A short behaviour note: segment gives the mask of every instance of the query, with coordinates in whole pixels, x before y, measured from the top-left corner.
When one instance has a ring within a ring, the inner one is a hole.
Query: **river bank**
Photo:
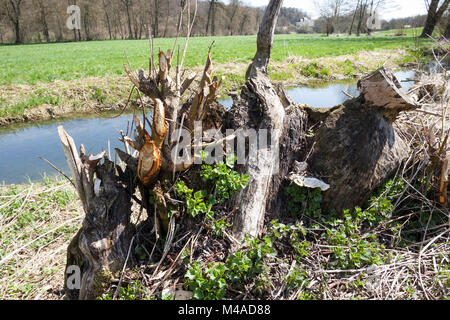
[[[19,123],[29,123],[54,119],[60,119],[89,114],[118,113],[124,110],[127,103],[131,88],[131,82],[124,76],[118,77],[90,77],[66,81],[62,80],[56,80],[49,83],[43,83],[23,85],[11,84],[0,86],[0,128]],[[292,56],[281,62],[271,62],[269,69],[272,81],[287,87],[292,86],[325,84],[332,81],[357,79],[365,73],[382,65],[392,68],[398,68],[413,60],[406,50],[400,49],[387,50],[361,51],[355,54],[311,59],[305,59],[301,57]],[[224,84],[220,90],[221,98],[226,99],[230,91],[238,90],[245,80],[242,70],[246,70],[248,64],[242,63],[228,63],[215,66],[215,75],[225,77]],[[138,95],[134,92],[127,107],[129,111],[139,105]],[[197,67],[192,70],[200,73],[203,68]]]

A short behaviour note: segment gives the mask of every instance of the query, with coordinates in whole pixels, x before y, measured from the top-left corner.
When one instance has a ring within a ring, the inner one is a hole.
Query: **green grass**
[[[32,94],[32,95],[19,102],[14,104],[8,105],[4,108],[0,109],[0,116],[7,116],[17,114],[23,114],[26,109],[45,104],[48,104],[54,106],[59,106],[59,96],[55,96],[50,94],[37,94],[39,95]]]
[[[123,74],[123,65],[126,61],[124,54],[125,49],[132,68],[148,68],[149,44],[148,40],[116,40],[112,41],[100,41],[69,43],[18,45],[20,46],[6,45],[0,46],[0,57],[2,64],[0,71],[0,85],[11,84],[34,84],[40,82],[48,82],[54,80],[68,80],[93,76],[100,77],[110,76],[115,77]],[[355,53],[362,50],[391,49],[410,47],[414,46],[414,40],[413,36],[403,37],[391,37],[383,36],[365,37],[322,37],[318,35],[277,35],[275,39],[272,57],[273,61],[282,61],[289,56],[301,56],[305,58],[318,58],[328,56],[336,56]],[[248,63],[254,56],[256,49],[256,36],[238,36],[234,37],[200,37],[191,39],[186,58],[185,66],[192,67],[203,65],[206,58],[208,48],[212,41],[215,41],[213,56],[215,64],[234,63]],[[156,39],[154,44],[156,49],[160,48],[165,50],[172,48],[174,39]],[[182,38],[179,42],[181,48],[184,43]]]
[[[394,29],[382,31],[378,31],[374,33],[374,35],[379,36],[394,36],[397,34],[403,33],[404,34],[409,37],[420,36],[422,32],[423,28],[421,27],[417,28],[399,29]]]

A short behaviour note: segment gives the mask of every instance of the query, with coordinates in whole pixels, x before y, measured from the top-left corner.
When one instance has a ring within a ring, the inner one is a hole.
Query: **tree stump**
[[[388,69],[380,68],[358,82],[358,87],[362,94],[358,98],[347,101],[342,106],[334,108],[323,121],[315,135],[315,146],[308,163],[312,171],[331,186],[329,190],[324,193],[323,206],[326,211],[334,209],[340,212],[346,209],[353,210],[355,206],[361,206],[368,199],[372,192],[397,170],[408,155],[410,149],[393,127],[393,123],[401,111],[411,110],[418,107],[404,92],[394,74]]]
[[[84,207],[86,215],[81,228],[68,247],[65,281],[65,287],[66,295],[71,299],[94,299],[101,295],[110,282],[124,266],[134,233],[133,227],[130,223],[131,207],[131,199],[135,189],[136,171],[132,169],[137,164],[130,161],[125,172],[104,156],[105,152],[97,156],[86,155],[82,144],[79,156],[73,139],[67,134],[61,125],[58,129],[60,138],[70,170],[75,182],[75,187]],[[77,282],[72,283],[70,278],[73,267],[78,268],[80,272],[79,287],[75,286]],[[104,158],[104,164],[98,163]]]

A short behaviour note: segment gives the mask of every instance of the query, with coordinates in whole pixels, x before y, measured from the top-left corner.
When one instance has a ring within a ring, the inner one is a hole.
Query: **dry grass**
[[[67,245],[80,226],[83,216],[81,206],[70,183],[66,181],[56,180],[48,180],[43,183],[33,183],[26,185],[0,186],[0,299],[62,299],[63,295],[64,271]]]

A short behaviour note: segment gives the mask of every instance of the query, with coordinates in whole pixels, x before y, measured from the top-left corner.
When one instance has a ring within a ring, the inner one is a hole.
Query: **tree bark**
[[[450,3],[450,0],[445,0],[439,8],[439,0],[431,0],[431,1],[430,5],[428,9],[428,13],[424,28],[422,33],[420,37],[422,38],[426,38],[430,36],[432,36],[434,30],[437,24],[445,12],[448,8]]]
[[[22,43],[21,32],[20,24],[21,14],[21,5],[23,4],[22,0],[7,0],[6,7],[6,13],[10,21],[13,25],[15,37],[15,43],[18,44]]]
[[[352,32],[354,24],[358,10],[360,3],[361,0],[358,0],[353,16],[349,32],[349,35],[352,35]]]
[[[132,1],[130,0],[122,0],[122,2],[125,6],[127,17],[128,27],[129,39],[131,39],[133,38],[133,34],[131,24],[130,7],[132,5]],[[119,14],[120,16],[120,13]]]
[[[210,0],[209,3],[210,4],[209,7],[207,21],[206,29],[205,33],[206,37],[208,35],[210,23],[211,23],[212,13],[214,9],[214,6],[215,0]]]
[[[51,42],[50,41],[49,30],[47,20],[47,11],[43,1],[38,1],[38,3],[40,11],[40,22],[42,26],[42,30],[47,43]]]
[[[352,210],[357,206],[362,206],[376,188],[397,169],[408,156],[409,148],[392,125],[400,112],[414,109],[418,107],[415,101],[405,94],[400,84],[391,71],[382,67],[360,80],[358,85],[361,95],[357,98],[345,102],[342,106],[338,106],[329,110],[325,119],[315,119],[322,123],[314,137],[315,146],[308,161],[309,167],[330,185],[330,189],[324,192],[322,205],[325,213],[335,209],[339,215],[346,209]]]
[[[164,31],[163,38],[166,38],[168,29],[170,14],[170,1],[167,1],[167,9],[165,25]]]
[[[109,39],[112,40],[112,30],[109,16],[108,11],[108,7],[105,2],[105,0],[102,1],[103,5],[103,9],[105,14],[106,22],[108,30],[109,35]]]
[[[233,234],[236,239],[242,240],[246,235],[259,236],[262,230],[270,188],[271,180],[279,165],[279,144],[283,128],[285,113],[282,103],[268,76],[267,69],[272,50],[274,33],[277,21],[282,5],[283,0],[271,0],[266,9],[257,37],[257,52],[246,74],[246,82],[240,99],[236,101],[230,111],[231,119],[230,125],[235,129],[241,128],[254,129],[260,133],[262,128],[270,131],[272,142],[269,147],[261,147],[261,140],[258,144],[257,152],[249,157],[244,170],[249,176],[248,186],[235,197],[234,201],[238,207],[233,224]]]
[[[131,157],[127,157],[119,150],[119,155],[123,155],[124,161],[129,160],[125,171],[106,158],[103,164],[98,164],[105,156],[105,152],[97,156],[86,155],[82,145],[78,154],[73,140],[60,125],[58,132],[77,192],[82,202],[86,215],[81,228],[68,247],[66,270],[75,266],[79,268],[81,272],[80,287],[72,286],[69,275],[66,271],[65,288],[67,296],[72,299],[94,299],[103,293],[104,289],[123,267],[127,260],[127,254],[130,249],[133,230],[130,223],[131,207],[131,200],[135,187],[135,169],[137,164]],[[96,176],[94,181],[94,172]]]
[[[364,18],[366,14],[367,4],[367,2],[363,3],[365,4],[361,4],[360,9],[358,22],[357,29],[357,36],[361,36],[360,35],[362,31],[362,26]]]
[[[230,35],[232,36],[233,35],[234,19],[238,10],[240,6],[240,4],[238,0],[232,0],[234,1],[230,4],[231,6],[231,13],[229,16],[230,18],[228,26],[229,34]]]
[[[154,13],[153,32],[153,37],[156,38],[159,36],[159,7],[160,3],[159,0],[154,0]]]

